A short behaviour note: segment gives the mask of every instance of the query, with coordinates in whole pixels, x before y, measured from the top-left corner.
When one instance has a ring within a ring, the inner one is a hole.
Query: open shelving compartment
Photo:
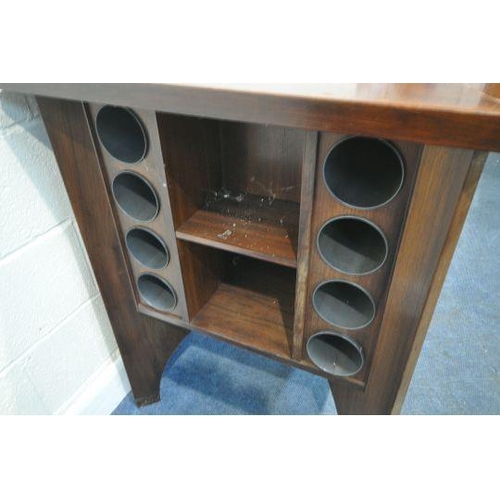
[[[297,129],[158,114],[158,121],[176,234],[178,239],[236,252],[245,255],[295,268],[297,264],[297,251],[301,188],[301,178],[305,136],[305,132]]]
[[[168,114],[157,114],[158,125],[183,278],[189,317],[192,325],[232,342],[290,360],[294,330],[294,314],[302,174],[306,139],[305,131],[290,128],[188,117]]]
[[[188,246],[198,257],[204,253],[205,265],[205,275],[202,281],[209,285],[204,290],[205,301],[190,322],[200,329],[241,345],[271,354],[281,358],[290,358],[291,344],[293,336],[295,289],[296,280],[294,269],[245,256],[198,245],[193,243],[184,243],[184,255]],[[200,247],[193,250],[193,246]]]

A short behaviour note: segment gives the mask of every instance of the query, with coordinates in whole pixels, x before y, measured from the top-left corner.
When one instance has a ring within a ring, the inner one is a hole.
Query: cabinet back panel
[[[158,125],[161,141],[169,192],[171,200],[174,225],[176,230],[199,209],[204,205],[208,192],[219,189],[221,183],[218,132],[217,121],[166,114],[157,114]]]
[[[305,138],[305,131],[290,128],[230,122],[220,122],[220,143],[223,187],[231,191],[247,193],[290,201],[300,202],[301,170]]]

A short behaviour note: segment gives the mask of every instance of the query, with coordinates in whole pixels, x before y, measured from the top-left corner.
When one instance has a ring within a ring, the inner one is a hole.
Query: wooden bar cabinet
[[[420,349],[488,151],[500,151],[500,90],[498,84],[271,84],[181,85],[159,84],[0,84],[3,89],[35,94],[122,354],[137,405],[146,405],[158,400],[161,375],[168,358],[189,331],[193,329],[328,378],[339,414],[389,414],[400,410]]]

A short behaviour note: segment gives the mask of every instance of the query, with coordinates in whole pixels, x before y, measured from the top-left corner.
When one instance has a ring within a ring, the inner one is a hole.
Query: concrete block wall
[[[28,96],[0,91],[0,414],[52,414],[57,413],[86,411],[77,401],[83,397],[91,407],[93,398],[107,400],[106,394],[92,394],[96,387],[106,391],[106,385],[95,381],[105,373],[109,380],[109,367],[119,371],[119,387],[107,402],[110,409],[128,389],[119,364],[119,355],[106,312],[95,281],[54,156],[34,99]]]

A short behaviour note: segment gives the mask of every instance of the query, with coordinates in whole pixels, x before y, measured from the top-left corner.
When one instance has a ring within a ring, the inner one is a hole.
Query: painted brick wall
[[[109,323],[43,124],[33,98],[0,90],[0,414],[42,414],[63,413],[102,368],[119,356]]]

